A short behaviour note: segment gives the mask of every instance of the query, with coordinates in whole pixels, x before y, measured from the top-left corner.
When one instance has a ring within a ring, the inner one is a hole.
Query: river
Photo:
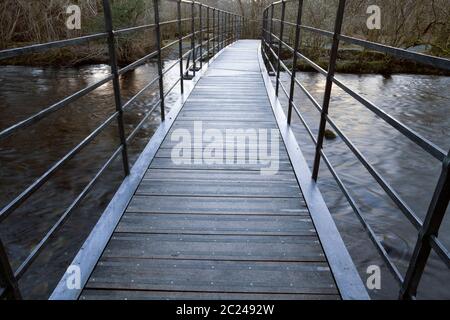
[[[4,206],[104,121],[114,110],[111,84],[106,84],[83,98],[34,125],[0,142],[0,205]],[[440,164],[384,123],[342,91],[334,89],[330,110],[337,123],[350,137],[376,168],[423,219],[440,171]],[[16,268],[103,164],[118,144],[117,128],[114,124],[77,156],[0,226],[0,233]],[[395,75],[390,78],[370,75],[338,75],[346,84],[380,106],[387,112],[446,150],[450,149],[450,91],[450,77]],[[0,67],[0,131],[88,85],[100,80],[108,75],[109,67],[102,65],[77,68]],[[123,178],[120,158],[104,176],[80,208],[74,212],[48,248],[39,257],[20,284],[26,298],[46,298],[87,236]],[[365,216],[375,230],[400,269],[405,270],[418,233],[394,206],[341,140],[326,141],[325,150],[357,200]],[[382,266],[382,289],[371,293],[373,298],[389,299],[396,297],[398,290],[393,281],[329,173],[323,166],[320,178],[320,186],[340,231],[361,274],[365,279],[367,266],[376,264]],[[433,255],[421,285],[419,298],[450,298],[449,275],[448,268]],[[121,78],[122,94],[125,102],[156,76],[156,65],[150,63]],[[126,114],[126,131],[130,133],[158,97],[155,87],[147,91]],[[133,163],[159,124],[160,115],[156,111],[129,149]],[[325,79],[316,73],[300,73],[299,78],[320,102]],[[296,99],[306,119],[316,132],[320,115],[298,90]],[[294,118],[293,128],[310,165],[315,151],[298,119]],[[450,247],[450,219],[448,215],[441,229],[441,240]],[[179,68],[173,68],[165,80],[167,88],[176,80]],[[177,99],[178,87],[168,98],[168,106]],[[167,67],[174,61],[165,61]]]

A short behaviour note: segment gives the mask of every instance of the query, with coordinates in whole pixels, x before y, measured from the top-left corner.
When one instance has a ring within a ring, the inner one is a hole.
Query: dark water
[[[111,85],[107,84],[83,98],[35,125],[0,142],[0,205],[4,206],[98,126],[115,110]],[[383,123],[344,93],[335,89],[331,109],[336,121],[374,165],[398,191],[420,217],[424,216],[440,170],[439,164],[406,139]],[[1,237],[16,268],[59,217],[107,159],[118,144],[117,127],[112,125],[76,157],[0,226]],[[450,148],[450,95],[448,91],[450,78],[440,77],[399,75],[388,79],[378,76],[344,75],[340,77],[353,88],[381,106],[386,111],[445,149]],[[107,76],[110,68],[101,65],[72,69],[17,67],[0,67],[0,130],[20,121],[72,93]],[[81,245],[123,178],[119,158],[80,207],[73,214],[21,282],[21,286],[27,298],[46,298]],[[327,142],[326,150],[341,176],[353,193],[366,217],[386,245],[389,252],[401,270],[405,270],[417,235],[409,223],[393,205],[341,141]],[[323,168],[320,181],[322,190],[353,257],[363,277],[369,265],[382,263],[328,172]],[[421,288],[422,298],[450,298],[449,273],[445,265],[433,256]],[[121,78],[121,84],[124,101],[136,93],[156,75],[156,65],[148,64]],[[132,130],[157,98],[156,88],[152,88],[132,106],[126,117],[127,133]],[[159,124],[160,115],[156,111],[131,147],[130,152],[134,162]],[[398,290],[387,270],[383,267],[382,290],[373,293],[373,298],[395,298]],[[315,74],[301,74],[300,78],[320,102],[324,84],[323,77]],[[314,151],[311,142],[296,118],[294,126],[298,139],[310,164]],[[297,99],[308,122],[316,130],[318,126],[318,114],[300,93]],[[448,217],[441,229],[441,240],[450,247],[449,222]],[[178,68],[173,68],[166,80],[166,88],[176,80]],[[174,94],[169,96],[169,105],[178,97]]]

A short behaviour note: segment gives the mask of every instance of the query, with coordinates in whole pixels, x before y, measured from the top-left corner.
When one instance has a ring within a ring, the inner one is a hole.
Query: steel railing
[[[72,39],[57,41],[0,51],[0,60],[7,59],[29,54],[40,53],[52,49],[78,45],[97,40],[107,40],[111,74],[102,80],[71,95],[18,123],[7,128],[0,132],[0,141],[34,124],[111,81],[113,83],[116,111],[74,148],[57,162],[40,177],[0,211],[0,224],[53,176],[61,167],[73,158],[88,145],[106,128],[117,120],[120,144],[112,155],[61,216],[20,265],[17,270],[13,270],[3,243],[0,238],[0,299],[9,298],[18,299],[22,298],[18,283],[28,269],[74,210],[89,193],[95,184],[110,165],[121,154],[125,176],[129,176],[130,168],[127,148],[152,114],[159,106],[161,111],[161,121],[165,121],[165,99],[180,83],[180,92],[184,94],[184,82],[190,70],[197,72],[196,63],[200,61],[201,67],[205,59],[209,64],[210,54],[214,55],[229,44],[235,41],[240,37],[244,20],[241,16],[193,1],[177,0],[164,0],[176,3],[177,9],[177,19],[170,21],[161,22],[159,14],[160,0],[153,0],[154,23],[118,30],[113,30],[113,21],[110,0],[103,0],[105,32]],[[142,58],[122,68],[118,67],[116,41],[118,36],[124,36],[128,33],[154,29],[157,50],[146,55]],[[149,83],[125,103],[122,101],[119,77],[127,72],[141,66],[152,58],[157,58],[158,76]],[[126,136],[123,117],[125,111],[129,110],[133,102],[157,81],[159,88],[159,99],[145,115],[130,134]],[[173,24],[177,25],[178,39],[162,48],[162,27]],[[162,52],[178,43],[178,60],[168,68],[163,69]],[[165,92],[163,77],[178,64],[181,77]],[[182,18],[182,5],[191,6],[191,17]],[[183,54],[183,40],[191,39],[192,48]],[[191,22],[192,32],[183,36],[183,23]],[[193,56],[193,64],[188,64],[186,73],[183,67],[183,63],[186,56]],[[206,51],[204,47],[204,32],[207,32]],[[196,23],[201,27],[196,31]],[[194,45],[197,39],[200,45]],[[203,15],[206,10],[206,21]],[[200,51],[199,57],[195,56]]]
[[[321,160],[324,161],[350,205],[364,227],[386,265],[400,285],[400,299],[415,299],[418,286],[432,250],[436,253],[449,269],[450,259],[449,251],[437,237],[450,200],[450,152],[446,152],[388,114],[376,105],[347,86],[335,76],[336,64],[340,42],[356,45],[375,51],[410,60],[444,70],[450,70],[450,60],[409,51],[346,36],[341,34],[345,14],[346,0],[339,0],[334,28],[332,32],[308,26],[302,24],[304,4],[303,0],[276,1],[264,9],[262,25],[262,54],[271,72],[276,78],[276,95],[278,96],[280,87],[289,101],[287,120],[290,125],[294,110],[316,146],[312,179],[317,181]],[[420,219],[417,215],[372,165],[369,161],[343,132],[328,114],[333,85],[336,85],[376,115],[442,163],[442,171],[424,221]],[[362,214],[361,210],[323,150],[324,135],[327,123],[333,128],[347,146],[391,199],[418,231],[418,239],[405,277],[393,262],[372,228]],[[332,39],[328,71],[324,69],[303,54],[300,49],[302,32],[308,31]],[[296,68],[298,59],[303,59],[318,72],[327,78],[323,101],[321,105],[296,77]],[[295,87],[300,88],[320,113],[320,123],[318,137],[314,135],[294,101]],[[296,24],[285,20],[286,3],[298,3],[297,18]],[[293,47],[284,41],[284,32],[285,26],[295,27],[295,38]],[[290,70],[280,58],[283,48],[289,50],[293,56],[293,66]],[[280,80],[281,69],[291,76],[289,92]],[[281,19],[274,18],[274,11],[280,5]],[[279,24],[279,35],[274,33],[274,23]],[[272,61],[276,60],[276,67]]]

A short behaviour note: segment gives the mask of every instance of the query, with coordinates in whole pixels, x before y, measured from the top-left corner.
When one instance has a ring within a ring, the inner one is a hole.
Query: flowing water
[[[111,84],[107,84],[42,121],[0,142],[0,205],[4,206],[96,128],[115,110]],[[370,161],[416,212],[423,219],[440,171],[440,164],[341,91],[334,89],[330,113]],[[19,265],[118,146],[117,127],[115,123],[65,166],[43,187],[1,224],[0,233],[15,268]],[[345,83],[421,134],[446,150],[450,147],[450,106],[449,77],[397,75],[388,79],[378,76],[341,75]],[[100,80],[109,74],[109,68],[103,64],[75,69],[0,66],[0,131],[88,85]],[[26,298],[46,298],[87,236],[123,178],[121,163],[119,158],[106,173],[83,203],[70,217],[20,283]],[[325,150],[390,254],[401,270],[405,270],[418,233],[393,205],[340,139],[326,142]],[[337,224],[364,279],[368,265],[380,265],[382,269],[382,289],[371,294],[375,298],[395,298],[398,290],[345,200],[328,172],[322,167],[320,182],[321,188]],[[450,298],[449,274],[447,267],[433,255],[420,289],[422,298]],[[156,76],[157,70],[155,64],[148,64],[121,78],[122,94],[125,102]],[[135,103],[126,115],[126,129],[129,134],[159,96],[156,87],[150,89]],[[136,159],[160,123],[160,114],[156,111],[130,147],[132,162]],[[312,72],[298,75],[300,79],[320,102],[325,80]],[[319,115],[298,90],[297,100],[306,119],[316,133]],[[310,165],[314,152],[312,144],[296,118],[293,127]],[[441,240],[450,247],[449,217],[441,228]],[[166,80],[166,88],[176,81],[178,68],[173,68]],[[176,100],[180,88],[176,88],[168,98],[168,104]],[[173,61],[167,61],[165,66],[170,66]]]

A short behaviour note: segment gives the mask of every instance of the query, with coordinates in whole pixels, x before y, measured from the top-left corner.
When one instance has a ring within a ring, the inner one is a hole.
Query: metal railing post
[[[271,7],[270,19],[269,30],[269,48],[271,49],[273,44],[273,27],[274,9],[274,4],[272,4]],[[269,50],[270,53],[272,51],[270,50]]]
[[[195,78],[196,72],[196,48],[195,25],[195,3],[196,2],[192,1],[191,8],[191,25],[192,23],[191,30],[192,34],[191,41],[191,52],[193,59],[193,75]]]
[[[123,112],[123,108],[121,96],[119,76],[115,42],[115,38],[113,28],[113,24],[112,13],[110,4],[110,0],[103,0],[104,13],[105,25],[106,32],[108,33],[108,48],[110,63],[111,72],[113,76],[113,85],[116,110],[118,113],[118,124],[119,136],[122,147],[122,159],[124,172],[127,177],[130,173],[130,168],[129,164],[127,143],[125,135],[124,121]]]
[[[298,7],[296,27],[295,40],[294,48],[293,65],[292,69],[290,89],[289,104],[288,114],[287,121],[289,125],[291,124],[292,116],[293,105],[295,90],[296,71],[298,58],[297,53],[299,49],[300,43],[300,26],[302,23],[303,4],[303,0],[298,0]]]
[[[217,9],[213,8],[213,19],[212,17],[213,23],[213,49],[212,47],[213,52],[212,52],[214,57],[215,56],[216,50],[216,44],[218,39],[217,38],[216,21],[216,10]]]
[[[208,66],[210,62],[210,38],[211,34],[210,29],[210,8],[208,5],[207,10],[207,45],[207,56]]]
[[[312,178],[317,181],[319,172],[321,157],[321,151],[322,151],[327,119],[333,83],[340,40],[339,38],[341,33],[345,10],[346,0],[339,0],[339,5],[336,18],[334,31],[333,42],[330,57],[329,67],[327,77],[323,103],[318,137]]]
[[[5,249],[0,238],[0,288],[3,288],[5,290],[0,295],[0,300],[5,299],[9,299],[22,300],[22,298],[19,287],[10,263]]]
[[[419,234],[418,238],[400,293],[400,299],[411,299],[415,297],[417,293],[417,289],[424,271],[432,249],[431,244],[432,237],[437,238],[441,224],[443,220],[449,204],[450,198],[450,151],[443,163],[443,168],[439,180],[429,207],[427,215]]]
[[[279,42],[278,48],[277,65],[276,86],[275,94],[276,94],[277,98],[279,94],[281,63],[281,58],[283,42],[284,32],[285,13],[286,9],[286,2],[283,0],[282,3],[282,8],[280,25]]]
[[[155,29],[157,46],[158,58],[158,65],[159,83],[160,101],[161,115],[161,119],[164,123],[165,119],[165,111],[164,84],[162,63],[161,40],[162,42],[161,35],[160,21],[159,12],[159,0],[153,0],[154,5],[154,9]]]
[[[184,92],[184,79],[183,58],[183,42],[182,27],[182,23],[181,0],[177,1],[177,16],[178,20],[179,48],[179,57],[180,63],[179,61],[180,75],[180,84],[181,94],[185,93]]]
[[[266,52],[267,32],[267,9],[265,9],[263,13],[262,28],[261,40],[262,42],[262,51],[263,49],[265,53]],[[263,56],[263,57],[265,61],[265,56]]]
[[[224,17],[224,47],[223,45],[224,49],[227,45],[228,41],[228,22],[227,24],[228,17],[228,13],[225,12]]]
[[[200,68],[204,67],[203,66],[203,22],[202,11],[203,5],[201,4],[199,4],[199,36],[200,54]]]

